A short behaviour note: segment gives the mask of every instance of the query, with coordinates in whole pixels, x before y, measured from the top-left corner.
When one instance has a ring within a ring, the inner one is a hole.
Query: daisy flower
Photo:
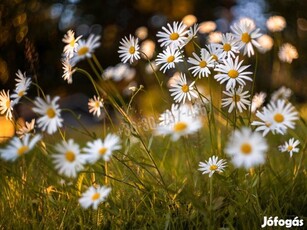
[[[254,51],[253,46],[260,48],[260,44],[258,43],[256,39],[260,37],[262,33],[259,33],[260,29],[259,28],[255,29],[253,25],[250,23],[245,22],[247,21],[240,21],[239,23],[235,23],[235,24],[231,26],[231,29],[234,34],[234,36],[238,43],[238,48],[243,50],[244,55],[248,54],[248,57],[254,55]]]
[[[181,49],[191,41],[192,39],[197,37],[197,34],[199,30],[199,27],[197,23],[196,22],[193,26],[189,27],[187,35],[187,37],[184,42],[184,43],[179,46],[180,48]]]
[[[186,99],[186,98],[190,101],[194,98],[198,98],[197,92],[193,88],[195,81],[193,82],[189,85],[187,84],[187,80],[185,74],[182,74],[182,72],[179,79],[175,79],[177,80],[175,84],[173,84],[169,90],[171,92],[171,96],[174,97],[175,102],[181,103],[179,102],[181,102],[185,103]]]
[[[289,43],[284,43],[280,48],[278,52],[278,56],[281,61],[286,62],[290,64],[292,63],[293,59],[297,59],[299,57],[297,49],[291,44]]]
[[[80,154],[80,149],[78,144],[73,141],[75,140],[69,139],[67,142],[63,141],[55,146],[55,154],[51,155],[51,157],[55,166],[59,173],[68,177],[74,177],[74,179],[77,175],[77,172],[81,171],[84,167],[85,161],[86,160],[85,155]]]
[[[13,116],[12,117],[13,106],[14,104],[12,100],[11,102],[9,91],[8,89],[7,94],[4,89],[0,92],[0,113],[5,115],[7,119],[12,120]]]
[[[22,73],[19,69],[16,74],[17,78],[14,80],[18,83],[16,83],[14,92],[11,96],[11,99],[15,102],[12,104],[16,105],[23,96],[27,94],[27,90],[28,90],[32,82],[31,79],[26,77],[26,73]]]
[[[224,91],[222,92],[230,98],[223,98],[222,101],[222,107],[226,107],[229,106],[228,113],[230,113],[232,112],[234,108],[238,109],[240,113],[242,113],[244,109],[245,111],[250,105],[250,101],[246,99],[250,97],[249,92],[247,91],[241,92],[243,91],[243,87],[240,87],[237,89],[232,88],[228,91]]]
[[[240,130],[235,130],[231,135],[226,146],[225,151],[232,159],[233,164],[237,167],[243,167],[247,169],[257,165],[265,163],[265,152],[269,149],[265,139],[260,134],[256,132],[252,132],[251,128],[244,127]]]
[[[205,46],[207,47],[209,53],[212,57],[213,61],[214,59],[215,64],[216,64],[223,60],[222,56],[222,52],[223,52],[220,46],[219,45],[219,44],[212,43]]]
[[[97,185],[99,186],[96,187],[92,186],[88,188],[88,190],[82,194],[82,196],[79,200],[79,202],[82,208],[86,209],[90,207],[91,205],[93,208],[93,209],[97,210],[98,206],[100,203],[105,201],[111,190],[112,189],[104,186]]]
[[[172,141],[176,141],[182,136],[195,133],[196,132],[202,127],[202,123],[200,118],[196,116],[193,116],[187,105],[183,105],[178,108],[174,107],[174,109],[172,106],[172,111],[166,111],[166,113],[161,117],[164,119],[160,119],[160,125],[156,128],[155,133],[157,135],[171,135],[171,139]]]
[[[231,58],[225,59],[224,59],[222,64],[218,64],[214,70],[220,72],[213,77],[222,84],[227,81],[226,86],[226,88],[227,92],[231,88],[235,88],[237,83],[238,84],[242,86],[246,84],[244,80],[251,81],[252,81],[252,77],[246,76],[252,74],[252,72],[243,72],[250,66],[248,65],[242,66],[243,60],[239,62],[239,57],[237,56],[235,60]]]
[[[256,109],[260,108],[263,104],[267,95],[265,92],[259,92],[261,93],[257,93],[253,96],[252,101],[251,107],[251,111],[254,112],[256,111]]]
[[[63,42],[67,44],[64,48],[63,53],[64,53],[66,57],[70,58],[73,57],[74,53],[75,52],[78,45],[78,41],[82,36],[75,38],[75,34],[73,30],[68,30],[66,34],[65,34],[63,39],[62,40]]]
[[[221,57],[222,59],[230,57],[235,58],[239,51],[240,50],[234,37],[233,34],[229,33],[225,33],[227,34],[222,34],[222,38],[221,42],[222,42],[221,48],[222,52]]]
[[[277,90],[272,93],[271,98],[272,101],[277,101],[278,99],[289,100],[290,96],[291,98],[292,93],[293,93],[291,89],[284,86],[281,87]]]
[[[31,133],[32,130],[34,130],[35,123],[35,119],[32,119],[31,122],[25,122],[25,125],[19,128],[16,132],[17,136],[18,134],[20,138],[22,138],[27,134]]]
[[[260,45],[261,46],[257,49],[262,53],[266,53],[266,52],[271,50],[274,44],[273,38],[266,34],[265,34],[263,35],[257,39],[257,40]]]
[[[224,159],[218,160],[218,157],[216,156],[211,156],[208,161],[203,162],[199,162],[199,167],[201,168],[197,169],[203,173],[201,174],[209,174],[209,178],[210,177],[216,172],[223,172],[224,168],[225,168],[227,163]]]
[[[175,63],[183,62],[183,60],[181,54],[179,50],[173,47],[168,46],[163,52],[164,53],[159,53],[156,60],[156,64],[158,65],[162,65],[160,68],[161,72],[162,70],[164,74],[165,73],[167,69],[175,68]]]
[[[77,46],[73,56],[71,59],[71,63],[73,66],[80,61],[86,58],[91,58],[94,51],[94,50],[100,46],[100,41],[99,43],[100,37],[99,35],[90,34],[87,40],[82,40],[84,39],[78,41],[78,46]]]
[[[120,57],[122,62],[125,63],[129,60],[130,64],[134,62],[135,61],[140,59],[140,51],[139,53],[140,48],[138,42],[138,38],[133,38],[135,37],[131,35],[130,34],[129,39],[126,37],[121,40],[123,41],[120,41],[120,44],[118,53],[120,54],[119,57]]]
[[[89,111],[91,114],[92,112],[94,116],[100,117],[101,113],[101,109],[103,106],[103,99],[98,96],[97,98],[94,94],[94,97],[90,99],[89,100],[88,105]]]
[[[67,58],[62,61],[62,66],[63,64],[62,68],[64,72],[62,76],[63,79],[67,81],[68,84],[71,84],[72,82],[72,76],[75,71],[74,66],[71,64],[69,59]]]
[[[284,17],[280,16],[272,16],[268,18],[266,22],[267,28],[272,32],[279,32],[283,30],[286,26],[286,21]]]
[[[117,135],[113,134],[108,134],[103,141],[101,139],[97,139],[91,142],[87,142],[87,147],[83,148],[83,152],[86,153],[86,161],[92,164],[93,164],[100,159],[103,158],[104,161],[109,161],[113,151],[121,149],[120,140],[120,139]]]
[[[188,69],[191,70],[194,77],[198,77],[200,78],[205,76],[208,77],[208,76],[211,72],[209,68],[213,68],[214,66],[214,62],[213,58],[210,54],[206,49],[202,48],[200,52],[201,56],[200,58],[196,53],[193,52],[192,55],[195,57],[193,58],[189,57],[188,60],[189,63],[193,65],[193,66]]]
[[[285,100],[279,100],[276,102],[271,101],[271,103],[265,107],[264,107],[262,112],[258,111],[257,110],[256,116],[262,120],[260,121],[254,121],[253,120],[252,125],[260,126],[255,130],[258,131],[264,130],[263,136],[264,135],[266,135],[270,130],[275,135],[275,131],[280,134],[284,135],[286,132],[288,128],[294,129],[295,125],[294,121],[299,119],[298,118],[298,113],[292,105],[291,103],[286,103]]]
[[[297,153],[299,152],[299,148],[297,147],[300,143],[300,141],[298,140],[293,139],[295,138],[291,138],[287,141],[289,142],[285,142],[284,145],[279,146],[279,150],[282,152],[288,152],[290,155],[291,158],[293,155],[293,153]]]
[[[32,110],[42,116],[37,119],[37,121],[38,127],[42,129],[42,131],[47,131],[48,134],[52,134],[56,132],[58,127],[62,127],[62,124],[63,120],[61,117],[60,113],[61,111],[57,102],[60,98],[61,97],[56,97],[51,100],[50,96],[48,94],[46,97],[46,101],[39,97],[36,98],[34,102],[35,107]]]
[[[0,154],[1,158],[7,161],[14,161],[18,158],[25,154],[26,154],[32,150],[36,144],[41,138],[41,136],[40,135],[36,135],[32,138],[30,140],[30,134],[26,134],[23,139],[21,139],[17,137],[13,137],[10,141],[7,147],[3,149],[0,149]]]
[[[157,34],[157,37],[160,38],[158,41],[160,43],[161,47],[166,47],[170,46],[177,47],[185,43],[186,38],[187,39],[186,35],[188,34],[188,30],[186,30],[186,25],[182,22],[173,22],[173,26],[171,26],[168,22],[167,27],[169,28],[163,27],[162,28],[163,31],[159,31]]]

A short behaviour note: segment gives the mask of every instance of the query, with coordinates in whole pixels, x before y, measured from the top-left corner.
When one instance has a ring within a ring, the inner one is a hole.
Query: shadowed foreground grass
[[[51,146],[42,151],[43,146],[39,146],[33,151],[20,158],[17,162],[11,163],[0,161],[1,176],[0,181],[1,190],[0,195],[0,229],[143,229],[205,229],[209,226],[213,229],[225,228],[234,229],[259,229],[263,220],[263,216],[277,216],[281,219],[293,219],[297,216],[306,222],[307,198],[306,146],[297,154],[290,158],[288,154],[277,152],[276,147],[277,137],[269,135],[271,151],[268,152],[266,164],[249,171],[242,169],[234,169],[230,163],[222,174],[215,173],[212,178],[212,195],[210,199],[210,178],[197,170],[199,161],[204,161],[216,151],[210,146],[209,134],[204,131],[172,143],[168,138],[154,138],[145,133],[142,136],[143,146],[138,136],[131,135],[124,137],[123,150],[116,152],[107,166],[102,162],[96,164],[80,173],[77,179],[61,178],[54,169],[50,162],[48,155],[53,151]],[[94,183],[111,185],[112,190],[106,202],[102,203],[97,210],[85,210],[80,207],[78,199],[83,191]],[[306,134],[306,129],[298,124],[296,133]],[[149,154],[157,165],[150,159]]]

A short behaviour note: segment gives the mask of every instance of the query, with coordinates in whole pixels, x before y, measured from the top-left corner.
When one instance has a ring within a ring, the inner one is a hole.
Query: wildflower
[[[28,134],[33,130],[34,130],[35,123],[35,119],[32,119],[30,123],[29,122],[25,122],[25,126],[20,127],[16,132],[17,136],[18,134],[20,138],[22,138],[27,134]]]
[[[298,113],[292,105],[291,103],[286,103],[286,101],[284,100],[279,100],[275,102],[272,101],[267,107],[264,107],[263,112],[257,111],[256,116],[262,120],[262,122],[252,122],[252,125],[259,125],[263,126],[264,125],[268,127],[273,134],[276,132],[283,135],[285,134],[288,128],[294,129],[295,125],[294,121],[298,119]],[[257,128],[256,131],[259,130],[263,129],[264,127],[260,128]]]
[[[62,60],[62,63],[64,72],[62,76],[63,79],[67,81],[68,84],[71,84],[72,82],[72,76],[75,71],[74,67],[70,62],[70,60],[66,58],[67,59]]]
[[[62,127],[62,124],[63,120],[61,117],[60,113],[61,111],[57,102],[60,98],[59,96],[55,97],[51,100],[50,96],[48,94],[46,97],[46,101],[39,97],[38,96],[34,102],[35,106],[32,110],[42,116],[40,117],[39,117],[37,121],[38,127],[42,129],[42,131],[47,131],[48,134],[52,134],[56,132],[58,127]]]
[[[129,60],[130,64],[134,62],[135,61],[140,59],[140,54],[139,50],[140,48],[138,42],[138,38],[133,38],[135,37],[131,35],[130,34],[129,39],[126,37],[121,40],[118,53],[120,54],[119,57],[120,57],[122,62],[125,63]]]
[[[250,106],[250,101],[246,99],[250,97],[249,92],[247,91],[241,92],[243,91],[243,87],[240,87],[237,89],[232,88],[228,91],[223,91],[224,94],[230,97],[222,99],[222,107],[224,107],[229,106],[228,113],[231,113],[234,108],[238,109],[242,114],[244,108],[245,111],[248,108],[245,106]]]
[[[219,63],[219,62],[224,59],[222,59],[222,50],[218,44],[210,43],[212,44],[210,44],[206,46],[208,50],[208,51],[212,57],[213,61],[214,59],[215,64]]]
[[[200,58],[196,53],[193,52],[193,54],[194,58],[189,57],[188,60],[188,62],[192,64],[193,66],[188,69],[191,70],[194,77],[204,77],[204,76],[208,77],[208,73],[209,75],[211,72],[209,68],[213,68],[214,66],[214,62],[213,58],[210,54],[206,49],[202,48],[200,52],[201,56]]]
[[[83,39],[78,41],[78,46],[77,46],[73,56],[71,59],[71,63],[73,66],[78,62],[86,58],[91,58],[93,53],[96,48],[100,46],[100,41],[99,43],[100,36],[92,34],[90,34],[86,41],[84,40]]]
[[[198,24],[196,23],[188,29],[187,37],[184,42],[184,43],[179,46],[181,50],[181,48],[182,48],[189,43],[192,39],[197,37],[197,33],[199,29]]]
[[[171,135],[171,137],[172,141],[176,141],[182,136],[195,133],[196,132],[202,127],[202,123],[199,117],[193,115],[186,104],[179,107],[173,106],[171,111],[166,111],[162,116],[162,118],[160,115],[160,126],[159,124],[155,131],[156,135]]]
[[[201,23],[200,22],[199,28],[199,32],[203,34],[205,33],[209,33],[214,31],[215,30],[217,26],[215,22],[211,21],[205,21]]]
[[[291,64],[293,60],[293,59],[297,59],[299,57],[297,49],[291,44],[289,43],[284,43],[280,48],[278,54],[279,59],[284,62],[290,63]]]
[[[93,164],[100,159],[103,158],[104,161],[109,161],[113,151],[121,149],[120,140],[120,139],[117,135],[113,134],[108,134],[103,141],[101,139],[97,139],[91,142],[87,142],[87,147],[83,148],[83,152],[87,154],[86,157],[86,161],[92,164]]]
[[[248,54],[248,57],[254,55],[254,51],[253,46],[257,47],[258,49],[261,45],[255,40],[261,36],[261,33],[259,33],[260,29],[259,28],[255,29],[255,27],[250,23],[244,20],[231,26],[231,29],[234,34],[234,36],[238,42],[238,48],[243,50],[244,55]]]
[[[286,21],[284,17],[280,16],[272,16],[268,18],[266,24],[268,29],[272,32],[279,32],[283,30],[286,26]]]
[[[175,48],[180,46],[180,45],[184,44],[186,39],[188,39],[184,36],[186,36],[188,32],[186,29],[186,25],[181,22],[180,22],[178,26],[178,22],[173,22],[173,28],[168,22],[167,27],[169,28],[163,27],[162,28],[163,31],[159,31],[157,34],[157,37],[160,38],[158,41],[160,43],[161,47],[166,47],[171,46]]]
[[[246,70],[249,66],[250,65],[242,66],[243,60],[239,62],[239,57],[236,57],[235,61],[231,58],[225,59],[223,60],[223,64],[218,64],[215,69],[215,71],[221,72],[217,74],[213,77],[222,84],[222,83],[227,82],[226,85],[226,90],[228,90],[231,88],[235,88],[237,83],[242,86],[246,84],[244,80],[252,81],[252,78],[247,76],[248,75],[253,73],[251,72],[244,72],[242,71]]]
[[[252,101],[251,107],[251,111],[254,112],[263,105],[264,102],[266,97],[266,93],[262,92],[258,93],[257,93],[253,96]]]
[[[300,144],[300,141],[298,140],[293,139],[295,138],[291,138],[287,141],[289,142],[285,142],[284,145],[279,146],[279,150],[282,152],[288,152],[290,155],[291,158],[293,155],[293,153],[297,153],[299,152],[299,148],[296,147]]]
[[[51,155],[51,157],[55,166],[59,173],[68,177],[75,177],[77,176],[77,172],[81,171],[84,167],[85,161],[85,155],[81,155],[79,145],[75,143],[71,138],[67,142],[63,141],[55,146],[55,154]]]
[[[4,88],[0,93],[0,113],[5,115],[7,119],[12,120],[13,116],[12,114],[13,108],[13,103],[10,99],[9,89],[6,94]]]
[[[7,161],[14,161],[18,158],[25,154],[26,154],[32,150],[36,144],[41,138],[41,136],[39,135],[35,135],[31,140],[30,138],[30,134],[26,134],[23,139],[21,139],[17,137],[13,137],[10,141],[7,147],[3,149],[0,149],[0,154],[1,158]]]
[[[226,162],[224,159],[218,160],[218,157],[216,156],[211,156],[208,161],[203,162],[199,162],[199,167],[201,167],[197,170],[202,171],[202,174],[209,174],[209,178],[210,177],[216,172],[223,172],[224,168],[225,168],[227,163]]]
[[[272,93],[271,98],[272,101],[277,101],[278,99],[289,100],[289,99],[291,96],[293,92],[292,91],[290,88],[285,88],[287,87],[283,86],[281,87],[277,90]]]
[[[104,202],[106,198],[109,194],[111,190],[112,189],[104,186],[102,186],[98,185],[96,188],[93,186],[89,187],[87,191],[83,193],[81,198],[79,200],[80,205],[85,209],[89,208],[91,205],[93,208],[93,209],[97,210],[98,206],[101,202]]]
[[[101,113],[101,109],[103,106],[103,99],[98,96],[94,96],[93,98],[89,99],[88,105],[89,109],[89,111],[91,114],[92,112],[94,116],[100,117]]]
[[[177,49],[173,47],[168,46],[163,52],[164,53],[159,53],[156,60],[156,64],[158,65],[162,65],[160,68],[161,72],[162,70],[164,74],[165,73],[167,69],[175,68],[175,63],[183,62],[180,51]]]
[[[237,44],[233,35],[234,34],[228,33],[224,34],[222,34],[222,38],[221,43],[222,41],[221,49],[222,51],[221,58],[226,58],[230,57],[235,58],[235,55],[239,53],[239,48]]]
[[[68,29],[67,34],[65,34],[63,39],[62,40],[63,42],[67,44],[64,48],[63,52],[67,58],[72,58],[78,46],[78,41],[82,36],[75,38],[75,34],[73,30],[69,30]]]
[[[187,98],[190,102],[192,99],[193,98],[198,98],[198,96],[196,90],[193,89],[195,82],[193,82],[189,85],[187,84],[187,80],[185,74],[181,74],[180,77],[174,85],[173,84],[169,90],[171,92],[171,96],[173,96],[175,101],[179,103],[181,102],[185,103],[186,99]]]
[[[251,125],[258,126],[255,130],[256,131],[262,131],[262,135],[265,136],[271,131],[274,135],[275,134],[275,130],[272,126],[273,122],[271,118],[271,111],[269,111],[266,107],[264,107],[261,113],[259,110],[256,112],[256,116],[262,121],[253,121],[251,124]]]
[[[32,82],[31,79],[26,77],[26,73],[22,73],[19,69],[16,74],[17,78],[15,79],[17,83],[16,83],[14,92],[11,96],[10,98],[14,100],[13,104],[16,105],[23,96],[27,94],[27,90],[28,90]]]
[[[209,33],[208,38],[207,36],[208,43],[218,43],[222,42],[222,33],[218,31],[214,32]]]
[[[257,165],[265,163],[265,153],[268,148],[266,141],[260,134],[256,132],[252,132],[251,128],[244,127],[240,130],[235,130],[231,135],[226,146],[225,151],[228,155],[232,157],[232,161],[235,167],[244,167],[247,169]]]
[[[260,45],[261,46],[257,49],[262,53],[265,53],[270,50],[272,49],[274,42],[272,38],[268,35],[265,34],[263,35],[257,39],[257,40]]]

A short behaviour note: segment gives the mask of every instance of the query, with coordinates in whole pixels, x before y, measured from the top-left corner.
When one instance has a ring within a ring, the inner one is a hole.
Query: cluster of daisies
[[[161,114],[159,118],[160,122],[155,130],[156,135],[170,135],[172,141],[177,141],[181,137],[195,133],[201,129],[203,125],[202,118],[204,114],[196,105],[208,103],[209,99],[201,94],[196,82],[203,78],[212,78],[226,87],[222,92],[224,96],[221,102],[221,107],[228,108],[228,113],[244,113],[255,118],[250,127],[242,127],[237,129],[230,135],[224,151],[231,159],[234,166],[249,169],[255,166],[265,163],[266,154],[268,147],[265,137],[268,133],[285,135],[288,129],[294,129],[295,123],[299,116],[293,105],[289,102],[285,92],[281,93],[283,97],[276,96],[280,91],[273,94],[271,100],[267,105],[263,106],[266,96],[264,92],[252,95],[248,89],[252,89],[252,83],[255,79],[249,65],[245,65],[243,58],[255,55],[255,48],[263,52],[263,47],[259,42],[259,38],[263,36],[252,20],[245,18],[232,25],[228,33],[220,34],[219,42],[210,42],[201,48],[195,41],[200,27],[196,24],[189,27],[182,22],[174,22],[164,27],[157,34],[157,40],[163,52],[158,53],[154,63],[164,73],[177,69],[181,69],[169,86],[170,95],[174,101],[170,108]],[[121,40],[119,48],[119,55],[123,63],[132,63],[138,61],[142,56],[146,56],[140,47],[138,38],[131,35]],[[220,172],[226,167],[226,161],[215,156],[211,156],[207,162],[200,162],[199,170],[212,176],[215,171]],[[284,145],[279,146],[279,150],[283,152],[289,152],[290,156],[299,150],[297,147],[300,142],[291,137]],[[280,18],[271,18],[267,27],[276,28],[273,32],[282,30],[285,26],[278,24]],[[185,46],[192,42],[198,51],[193,52],[191,56],[185,57]],[[280,29],[272,26],[272,20],[278,25]],[[290,59],[294,59],[298,56],[292,55]],[[281,56],[284,51],[279,51]]]
[[[36,97],[33,102],[30,98],[26,98],[33,103],[32,111],[38,116],[20,127],[16,126],[16,136],[10,139],[5,147],[0,149],[0,158],[4,160],[13,162],[31,152],[37,146],[44,148],[43,135],[45,133],[51,135],[56,133],[63,125],[63,119],[61,116],[61,109],[59,103],[60,97],[56,96],[52,98],[50,95],[40,97]],[[99,138],[92,141],[87,142],[85,147],[81,149],[79,145],[72,139],[64,140],[60,143],[56,144],[52,150],[47,149],[52,154],[48,155],[53,163],[56,169],[60,175],[70,178],[76,178],[79,172],[83,170],[87,164],[92,165],[101,160],[108,162],[111,158],[113,152],[121,149],[121,140],[116,134],[109,134],[103,139]],[[31,78],[27,76],[18,69],[16,80],[16,85],[12,95],[8,91],[2,90],[0,94],[0,113],[15,123],[14,108],[20,103],[22,98],[26,96],[32,82]],[[99,203],[105,200],[111,190],[109,187],[97,185],[98,186],[91,186],[82,196],[79,201],[82,207],[87,208],[92,205],[94,209],[97,209]],[[41,134],[37,134],[36,129],[40,130]],[[100,113],[96,110],[92,112]]]

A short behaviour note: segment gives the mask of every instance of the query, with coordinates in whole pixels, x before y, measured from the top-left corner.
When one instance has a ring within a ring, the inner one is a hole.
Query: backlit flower
[[[286,26],[286,21],[284,17],[280,16],[272,16],[268,18],[266,24],[268,29],[272,32],[279,32],[283,30]]]
[[[191,70],[194,77],[198,77],[200,78],[205,76],[208,77],[208,76],[211,72],[209,68],[213,68],[214,66],[214,62],[213,58],[210,54],[206,49],[202,48],[200,52],[200,57],[195,53],[191,54],[195,57],[194,58],[190,57],[188,58],[188,62],[192,64],[193,66],[188,69]]]
[[[92,112],[94,116],[100,117],[101,113],[101,109],[103,106],[103,99],[98,96],[94,95],[94,97],[90,99],[89,100],[88,105],[89,111],[91,114]]]
[[[268,146],[266,141],[260,134],[256,132],[252,132],[251,128],[244,127],[240,130],[235,130],[230,136],[225,149],[225,153],[229,155],[232,159],[232,163],[233,163],[235,167],[243,167],[246,169],[265,163],[265,154],[268,149]]]
[[[18,134],[20,138],[22,138],[27,134],[28,134],[34,130],[35,124],[35,119],[32,119],[31,122],[25,122],[25,125],[19,128],[16,132],[17,136]]]
[[[140,59],[140,54],[139,50],[140,48],[138,42],[138,38],[134,38],[134,36],[130,35],[129,38],[125,37],[120,41],[119,51],[118,49],[119,56],[122,62],[125,63],[129,60],[130,64],[134,62],[135,61]]]
[[[188,32],[186,29],[186,25],[181,22],[173,22],[173,26],[171,26],[168,22],[167,27],[162,27],[162,31],[157,32],[158,42],[161,43],[161,47],[164,47],[173,46],[174,48],[184,44],[185,40],[187,39],[186,36]]]
[[[15,106],[23,96],[27,94],[27,90],[28,90],[32,82],[31,79],[26,77],[26,73],[22,73],[19,69],[16,74],[17,78],[14,80],[18,83],[16,83],[14,91],[12,95],[11,94],[11,98],[14,102],[13,103]]]
[[[0,112],[1,114],[5,114],[6,118],[12,120],[13,116],[12,114],[13,108],[13,103],[10,98],[9,89],[6,93],[4,89],[0,92]]]
[[[297,59],[299,57],[297,49],[291,44],[289,43],[284,43],[280,48],[278,52],[278,56],[281,61],[289,63],[292,63],[293,59]]]
[[[68,84],[71,84],[72,82],[72,76],[75,71],[75,69],[73,65],[71,64],[69,59],[66,59],[62,60],[62,66],[63,64],[62,68],[64,72],[62,76],[63,79],[67,81]]]
[[[199,169],[197,169],[203,173],[201,174],[209,174],[209,178],[210,177],[216,172],[223,172],[226,165],[227,164],[225,160],[224,159],[218,160],[218,157],[216,156],[211,156],[208,161],[203,162],[199,162]]]
[[[222,107],[226,107],[229,106],[228,113],[230,113],[235,109],[239,110],[240,114],[250,106],[250,102],[248,99],[250,96],[248,91],[244,91],[243,93],[243,87],[240,87],[236,89],[232,88],[228,91],[224,91],[222,92],[230,98],[223,98],[222,101]]]
[[[253,96],[252,101],[251,107],[251,111],[254,112],[263,105],[264,102],[266,97],[266,93],[262,92],[258,93],[257,93]]]
[[[37,120],[37,123],[38,127],[42,129],[42,131],[47,131],[48,134],[52,134],[56,132],[59,127],[62,127],[63,120],[61,117],[61,110],[59,107],[58,103],[57,103],[60,98],[59,96],[55,97],[51,100],[50,95],[46,95],[46,101],[39,97],[36,98],[34,102],[35,106],[32,110],[40,116]]]
[[[67,44],[64,48],[63,53],[64,51],[65,56],[69,58],[73,57],[74,53],[75,52],[78,45],[78,41],[82,36],[75,38],[75,34],[73,30],[68,30],[66,34],[65,34],[63,39],[62,40],[63,42]]]
[[[91,205],[93,208],[93,209],[97,210],[100,203],[105,201],[111,190],[111,188],[99,185],[95,187],[93,186],[89,187],[87,191],[83,193],[81,199],[80,197],[79,202],[82,208],[86,209],[90,207]]]

